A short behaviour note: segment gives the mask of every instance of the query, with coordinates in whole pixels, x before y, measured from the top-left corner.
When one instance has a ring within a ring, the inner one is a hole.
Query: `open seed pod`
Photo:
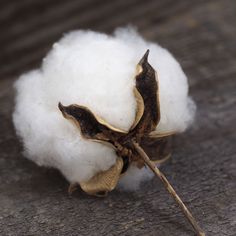
[[[187,79],[179,64],[169,52],[158,44],[145,41],[138,33],[131,29],[117,29],[112,36],[95,32],[78,30],[65,35],[62,39],[55,43],[52,49],[44,59],[41,67],[22,75],[15,83],[16,95],[16,102],[13,117],[13,121],[18,135],[23,143],[25,156],[39,165],[58,169],[70,183],[69,192],[73,192],[79,185],[89,195],[104,196],[115,188],[118,183],[121,188],[131,190],[137,189],[142,181],[150,179],[150,170],[160,178],[166,188],[180,206],[197,232],[201,232],[192,216],[156,165],[163,162],[171,155],[171,139],[174,133],[183,131],[190,125],[194,115],[194,103],[188,95],[188,86]],[[142,53],[148,48],[152,51],[148,61],[148,50],[139,62]]]
[[[160,162],[166,159],[170,154],[169,139],[168,137],[174,133],[152,133],[156,128],[160,119],[160,106],[158,88],[158,82],[156,72],[148,62],[149,49],[145,54],[138,64],[136,69],[137,73],[135,79],[134,95],[137,101],[136,116],[134,121],[128,132],[122,130],[109,124],[96,115],[86,107],[79,105],[74,105],[64,106],[59,102],[59,108],[65,118],[71,120],[79,129],[83,138],[103,143],[114,148],[118,157],[115,165],[106,171],[98,173],[86,182],[79,183],[84,191],[90,194],[100,196],[103,192],[105,196],[106,193],[114,189],[122,173],[125,173],[131,163],[135,163],[136,166],[142,168],[145,164],[142,158],[140,158],[132,143],[134,140],[139,143],[148,143],[152,139],[156,141],[157,151],[155,154],[156,159],[151,159],[155,162]]]
[[[140,168],[146,165],[160,178],[168,192],[169,192],[180,207],[187,218],[199,236],[203,236],[205,235],[190,212],[184,204],[166,178],[157,167],[155,162],[161,161],[167,158],[171,154],[167,150],[168,137],[174,134],[172,133],[158,133],[154,132],[160,119],[160,108],[158,84],[155,71],[152,66],[148,63],[148,58],[149,50],[147,50],[143,57],[137,65],[137,74],[135,78],[135,84],[134,93],[137,102],[136,117],[128,132],[121,130],[116,127],[114,127],[95,115],[86,107],[75,105],[63,106],[60,102],[58,106],[64,117],[71,120],[73,122],[78,126],[83,137],[95,141],[104,143],[104,145],[111,145],[116,151],[118,157],[116,163],[109,169],[99,173],[94,176],[88,181],[79,183],[82,189],[90,195],[105,196],[108,192],[113,190],[117,184],[120,176],[129,168],[130,163],[134,163]],[[144,143],[150,138],[157,139],[156,143],[158,152],[156,153],[160,160],[151,160],[147,155],[141,146]]]

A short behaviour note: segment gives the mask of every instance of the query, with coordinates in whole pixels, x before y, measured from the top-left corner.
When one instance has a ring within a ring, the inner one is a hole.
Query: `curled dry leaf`
[[[101,172],[96,175],[90,179],[91,180],[85,182],[81,182],[80,185],[83,190],[84,191],[89,194],[99,196],[105,196],[108,192],[113,190],[116,186],[119,180],[121,172],[123,167],[123,163],[122,158],[118,157],[115,164],[111,168],[106,171]]]

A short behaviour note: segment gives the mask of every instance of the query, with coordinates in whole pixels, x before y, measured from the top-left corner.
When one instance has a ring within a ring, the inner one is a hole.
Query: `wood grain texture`
[[[114,1],[83,0],[79,1],[47,0],[32,0],[11,1],[1,0],[0,5],[0,25],[1,29],[0,40],[0,235],[118,235],[183,236],[194,235],[193,231],[159,181],[155,179],[145,184],[136,192],[121,192],[117,190],[104,199],[90,197],[79,191],[69,197],[67,193],[68,183],[56,170],[41,168],[24,158],[20,141],[16,136],[11,119],[14,102],[13,82],[20,73],[37,66],[55,41],[59,39],[63,33],[76,28],[89,28],[111,33],[115,27],[131,23],[137,26],[142,35],[148,39],[159,43],[170,50],[180,62],[189,78],[190,92],[198,106],[196,121],[191,129],[173,140],[174,148],[172,158],[161,168],[208,235],[232,236],[236,233],[236,115],[235,111],[236,101],[236,33],[235,22],[236,2],[232,0],[199,1],[187,0],[175,1],[171,0],[145,1],[138,0]]]

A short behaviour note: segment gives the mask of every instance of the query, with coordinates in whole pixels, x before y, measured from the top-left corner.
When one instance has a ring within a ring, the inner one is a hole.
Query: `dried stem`
[[[205,234],[198,224],[195,219],[191,213],[187,208],[183,202],[177,194],[164,175],[149,158],[145,152],[137,142],[133,141],[133,144],[136,150],[139,154],[141,158],[145,161],[146,165],[153,171],[155,175],[159,177],[162,182],[167,190],[171,195],[179,206],[196,232],[198,236],[205,236]]]

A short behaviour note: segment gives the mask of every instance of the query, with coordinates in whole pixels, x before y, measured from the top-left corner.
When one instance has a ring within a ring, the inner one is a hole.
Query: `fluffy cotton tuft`
[[[193,118],[195,107],[193,102],[188,96],[188,86],[187,79],[179,64],[167,50],[154,43],[147,42],[132,29],[117,29],[113,36],[89,31],[75,31],[65,35],[60,41],[54,44],[52,49],[44,59],[41,68],[22,75],[15,84],[16,92],[16,104],[13,119],[17,134],[21,137],[24,144],[25,155],[39,165],[54,167],[60,170],[70,183],[86,181],[98,172],[108,169],[116,162],[116,155],[113,149],[102,144],[82,138],[78,129],[70,122],[64,118],[58,108],[59,100],[63,105],[78,104],[86,106],[113,126],[128,130],[135,118],[136,102],[133,94],[134,80],[136,65],[146,51],[150,48],[149,62],[157,71],[159,80],[161,117],[157,130],[161,132],[172,131],[183,132],[191,122]],[[126,189],[137,188],[141,180],[151,178],[146,169],[140,170],[132,166],[119,182]]]

